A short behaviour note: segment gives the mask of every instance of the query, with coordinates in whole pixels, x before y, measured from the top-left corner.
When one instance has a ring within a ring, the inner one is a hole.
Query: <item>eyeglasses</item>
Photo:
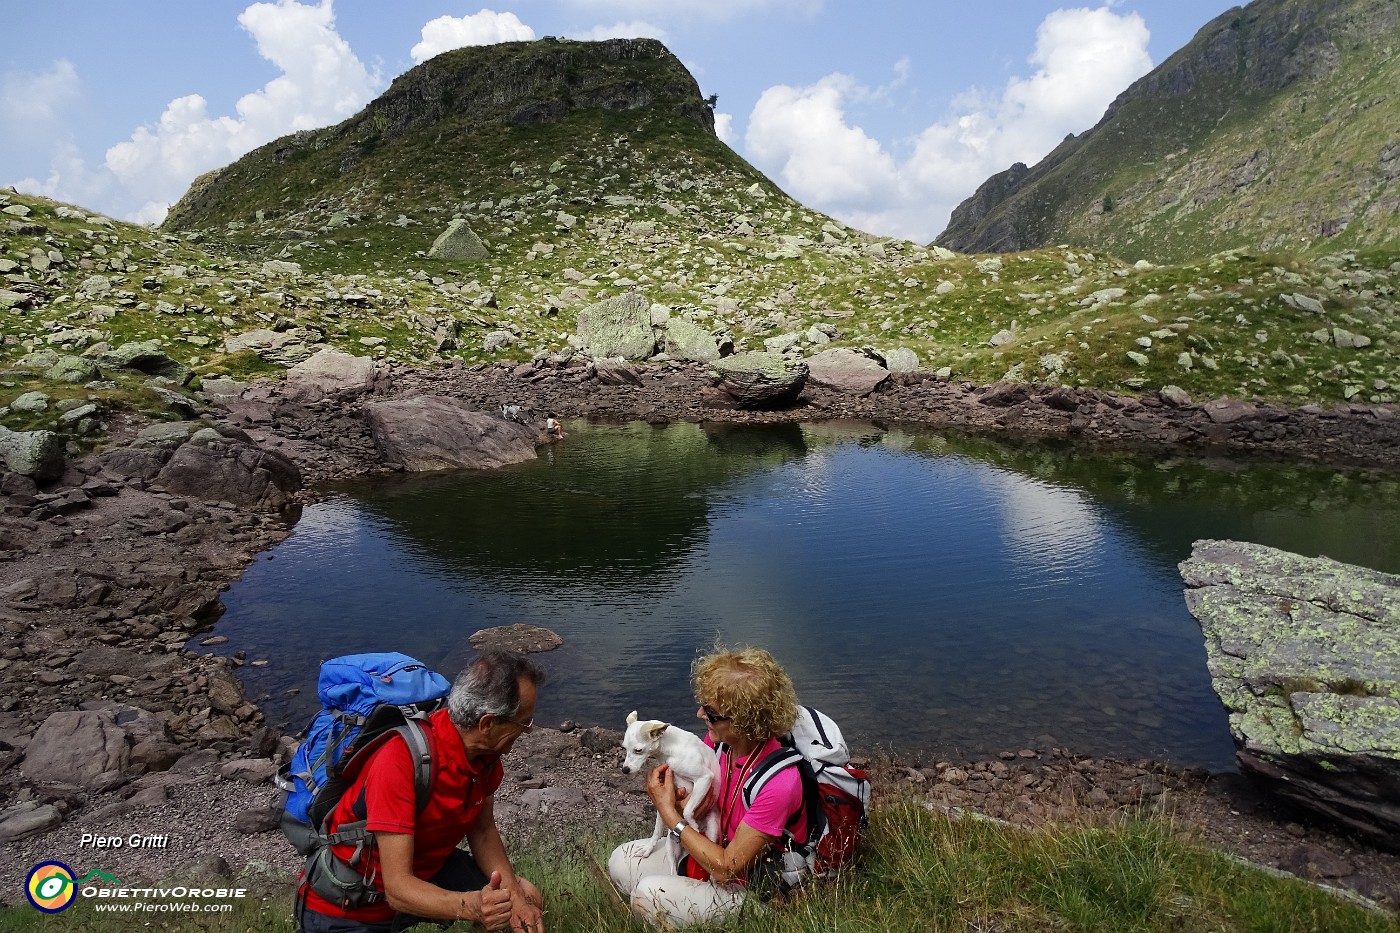
[[[515,725],[520,728],[523,733],[531,733],[533,729],[533,718],[527,722],[522,722],[503,717],[499,717],[496,722]]]
[[[713,724],[730,720],[731,717],[720,714],[707,704],[701,704],[701,711],[704,718],[708,723]]]

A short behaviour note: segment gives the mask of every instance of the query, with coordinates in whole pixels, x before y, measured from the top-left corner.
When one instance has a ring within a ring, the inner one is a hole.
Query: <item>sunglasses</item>
[[[727,721],[732,717],[720,714],[707,704],[702,704],[701,709],[704,719],[711,724]]]

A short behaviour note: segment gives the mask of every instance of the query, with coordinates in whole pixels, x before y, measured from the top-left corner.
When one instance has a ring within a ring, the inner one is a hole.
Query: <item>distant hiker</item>
[[[546,418],[545,429],[546,433],[557,440],[562,440],[565,436],[560,422],[552,417]]]
[[[332,902],[304,877],[298,893],[298,920],[301,933],[391,933],[424,921],[473,921],[490,930],[543,933],[542,895],[536,886],[514,872],[494,819],[494,794],[504,778],[501,760],[521,735],[532,730],[538,689],[545,673],[522,654],[498,650],[482,651],[454,681],[445,708],[431,714],[426,728],[432,761],[430,793],[421,810],[416,806],[415,765],[403,736],[397,734],[374,752],[339,801],[326,824],[329,830],[361,841],[337,843],[325,850],[330,863],[326,870],[355,882],[363,881],[383,894],[358,907]]]

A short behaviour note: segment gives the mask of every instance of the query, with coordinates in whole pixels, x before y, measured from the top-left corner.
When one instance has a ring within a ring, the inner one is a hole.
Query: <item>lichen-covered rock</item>
[[[899,347],[885,352],[885,366],[891,372],[916,372],[920,366],[920,361],[915,351],[903,347]]]
[[[78,384],[89,382],[98,378],[100,374],[98,367],[92,360],[82,357],[68,355],[60,357],[54,365],[46,370],[45,377],[54,381]]]
[[[1252,543],[1196,541],[1191,558],[1180,565],[1188,607],[1203,627],[1213,685],[1228,709],[1241,767],[1287,799],[1387,845],[1400,847],[1400,577],[1322,558],[1308,558]]]
[[[657,337],[652,322],[650,301],[638,293],[629,293],[600,301],[583,309],[578,314],[577,333],[587,353],[596,358],[646,359],[656,352]]]
[[[164,352],[156,340],[127,343],[112,349],[101,355],[100,360],[101,365],[108,368],[126,368],[169,379],[179,385],[185,385],[192,379],[193,370],[173,359]]]
[[[801,393],[807,381],[809,370],[805,362],[788,360],[778,354],[759,352],[744,352],[720,359],[712,364],[712,372],[720,388],[739,407],[749,409],[770,409],[783,407],[793,403]]]
[[[491,254],[465,219],[458,218],[451,221],[445,231],[437,237],[428,252],[428,257],[453,260],[477,260],[486,258]]]
[[[537,430],[494,415],[472,410],[461,400],[445,397],[419,396],[410,398],[372,402],[364,406],[364,415],[380,453],[387,462],[412,472],[467,468],[489,469],[537,458],[535,447],[542,439]]]
[[[674,359],[706,363],[710,363],[721,358],[715,337],[701,327],[683,318],[671,318],[665,323],[664,342],[665,352]]]
[[[10,471],[41,480],[50,479],[62,474],[64,463],[64,444],[62,436],[52,431],[30,431],[14,432],[0,425],[0,461]]]

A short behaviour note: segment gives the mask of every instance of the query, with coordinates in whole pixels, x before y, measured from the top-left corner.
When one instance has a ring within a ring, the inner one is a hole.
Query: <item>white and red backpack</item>
[[[742,787],[744,803],[748,807],[773,776],[786,767],[797,767],[802,778],[808,842],[798,843],[790,829],[784,831],[782,879],[791,886],[800,882],[805,875],[818,878],[829,877],[855,857],[866,828],[871,785],[867,772],[850,765],[850,752],[836,722],[811,706],[799,706],[797,719],[790,733],[778,738],[782,747],[762,759]]]

